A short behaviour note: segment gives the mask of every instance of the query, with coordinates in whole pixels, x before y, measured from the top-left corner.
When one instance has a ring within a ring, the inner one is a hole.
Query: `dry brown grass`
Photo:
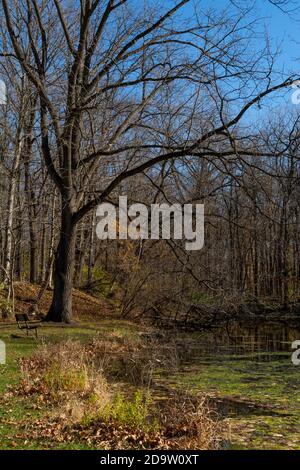
[[[107,383],[103,376],[103,372],[101,368],[96,368],[87,348],[78,341],[68,340],[54,344],[42,344],[29,359],[25,359],[21,360],[21,369],[24,389],[30,391],[30,388],[40,387],[45,392],[56,394],[67,392],[72,392],[82,394],[98,392],[98,387],[102,394],[107,387]]]
[[[20,394],[39,397],[55,406],[49,421],[56,424],[53,429],[60,429],[58,440],[80,439],[99,447],[112,448],[195,449],[205,449],[218,448],[224,436],[224,430],[219,422],[217,414],[211,410],[205,397],[192,397],[187,394],[171,394],[163,399],[163,404],[157,400],[152,400],[149,393],[150,387],[142,392],[136,391],[133,395],[121,393],[119,385],[111,380],[112,376],[128,379],[127,375],[131,374],[130,381],[150,385],[149,377],[146,373],[148,363],[148,371],[157,366],[161,367],[166,363],[176,367],[177,361],[174,355],[173,346],[163,345],[161,350],[155,339],[150,348],[148,340],[148,345],[117,336],[101,341],[95,338],[90,344],[84,345],[77,341],[67,341],[56,344],[49,344],[40,346],[32,357],[21,361],[22,383],[19,389]],[[45,437],[51,431],[52,427],[41,420],[33,424],[38,437]],[[123,368],[120,374],[120,363]]]
[[[84,320],[90,320],[115,316],[115,312],[110,302],[101,298],[97,298],[73,288],[73,316],[76,321],[77,319]],[[27,282],[14,282],[15,308],[16,312],[25,312],[29,311],[37,297],[41,286],[31,284]],[[38,313],[45,316],[51,304],[52,296],[52,291],[47,289],[38,305]],[[5,293],[0,293],[0,295],[5,295]]]
[[[101,364],[105,369],[107,376],[116,380],[128,382],[135,386],[149,387],[152,383],[154,374],[157,369],[171,371],[177,370],[179,365],[179,360],[175,342],[171,340],[163,342],[159,341],[154,335],[149,334],[146,343],[142,337],[133,341],[129,337],[111,336],[104,340],[96,337],[88,347],[90,356],[96,364]]]
[[[164,431],[164,437],[173,442],[173,448],[182,449],[196,449],[200,450],[219,449],[226,436],[228,430],[219,418],[217,413],[210,408],[208,398],[203,394],[195,397],[187,393],[174,392],[168,399],[164,401],[163,407],[161,410],[160,418]]]

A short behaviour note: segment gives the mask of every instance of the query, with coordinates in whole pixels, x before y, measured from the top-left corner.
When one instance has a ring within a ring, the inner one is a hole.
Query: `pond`
[[[178,372],[168,377],[169,384],[173,387],[189,390],[193,393],[206,392],[212,402],[216,404],[218,411],[228,424],[229,438],[224,447],[231,449],[289,449],[300,450],[300,366],[293,365],[291,343],[300,338],[300,327],[290,327],[284,324],[272,324],[264,323],[259,325],[243,326],[233,323],[225,328],[190,335],[191,349],[189,355]]]

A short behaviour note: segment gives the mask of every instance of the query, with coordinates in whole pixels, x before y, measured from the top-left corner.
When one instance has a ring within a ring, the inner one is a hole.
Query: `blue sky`
[[[294,9],[286,14],[266,0],[231,0],[200,0],[193,0],[191,2],[205,10],[208,8],[224,10],[230,14],[234,8],[232,3],[236,3],[243,7],[250,4],[254,6],[249,18],[244,21],[247,23],[252,20],[260,19],[256,29],[264,40],[264,31],[268,32],[273,51],[277,46],[281,52],[276,61],[275,71],[280,73],[274,77],[274,82],[280,82],[283,78],[282,71],[285,78],[292,75],[300,77],[300,0],[291,0],[290,9]],[[277,95],[266,101],[265,99],[260,110],[256,107],[248,112],[244,119],[252,121],[262,120],[269,115],[276,114],[293,109],[296,111],[300,106],[291,105],[291,98],[292,90],[281,97]],[[188,14],[194,11],[192,5],[186,7]],[[261,40],[257,39],[257,48],[259,51],[261,44]]]
[[[288,14],[281,11],[272,5],[266,0],[258,0],[256,9],[258,12],[259,16],[263,17],[271,38],[275,44],[278,43],[282,51],[280,60],[288,72],[290,69],[297,72],[300,68],[300,40],[299,36],[300,26],[300,1],[294,2],[294,11]],[[224,0],[219,0],[221,4]]]
[[[278,67],[284,67],[286,72],[294,71],[300,73],[300,0],[291,0],[290,9],[294,9],[289,13],[284,13],[274,6],[270,4],[268,0],[232,0],[244,7],[252,3],[254,7],[251,15],[252,19],[261,18],[260,26],[259,27],[261,32],[265,28],[269,32],[271,40],[274,46],[279,46],[281,50],[281,56],[278,62]],[[216,8],[221,10],[225,8],[228,11],[234,8],[229,0],[191,0],[196,4],[200,5],[204,10],[208,7]],[[192,6],[187,6],[186,9],[192,11]]]

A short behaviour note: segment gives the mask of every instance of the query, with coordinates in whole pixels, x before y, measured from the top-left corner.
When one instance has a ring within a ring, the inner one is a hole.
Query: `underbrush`
[[[224,431],[216,413],[209,408],[205,397],[191,397],[186,394],[171,393],[161,399],[157,398],[151,388],[154,372],[167,364],[173,367],[177,365],[176,355],[171,354],[172,347],[165,345],[160,348],[156,342],[150,346],[139,342],[131,343],[122,337],[108,340],[94,339],[91,343],[84,345],[79,342],[70,340],[55,344],[45,344],[39,347],[31,358],[21,360],[22,381],[18,391],[19,395],[35,397],[44,403],[48,403],[52,410],[46,421],[26,424],[26,430],[30,429],[36,438],[51,438],[60,442],[84,442],[96,448],[115,449],[119,448],[136,449],[142,448],[165,449],[177,448],[196,449],[204,449],[219,448],[224,437]],[[126,386],[124,380],[128,379]]]

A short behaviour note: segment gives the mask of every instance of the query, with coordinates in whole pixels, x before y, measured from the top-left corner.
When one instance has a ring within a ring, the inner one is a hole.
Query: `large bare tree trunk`
[[[72,213],[69,207],[67,206],[62,208],[62,217],[59,243],[57,249],[55,256],[54,276],[54,288],[52,304],[44,321],[63,322],[70,323],[72,314],[72,286],[74,265],[75,245],[75,226],[72,220]]]

